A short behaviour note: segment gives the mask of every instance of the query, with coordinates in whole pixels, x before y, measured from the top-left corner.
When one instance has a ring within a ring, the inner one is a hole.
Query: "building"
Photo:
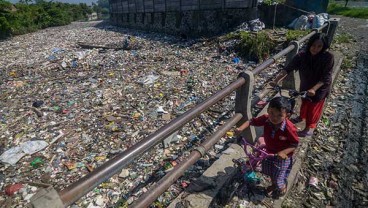
[[[88,14],[88,21],[91,21],[99,19],[98,18],[98,16],[96,12],[92,12],[94,13]]]

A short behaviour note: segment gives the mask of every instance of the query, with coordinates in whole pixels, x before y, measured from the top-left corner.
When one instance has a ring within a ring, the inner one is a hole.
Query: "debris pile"
[[[60,190],[93,170],[119,153],[124,151],[174,118],[180,115],[236,79],[239,72],[253,67],[256,63],[243,63],[234,53],[219,54],[217,46],[204,40],[182,42],[174,37],[156,34],[150,34],[107,26],[100,26],[89,23],[74,23],[68,26],[51,28],[13,38],[2,43],[0,65],[0,143],[0,188],[7,195],[0,195],[0,206],[9,204],[25,205],[38,188],[50,185]],[[234,93],[190,123],[135,161],[133,165],[125,168],[118,174],[96,188],[80,200],[74,206],[90,207],[131,203],[152,184],[181,161],[183,157],[188,155],[192,147],[200,143],[203,138],[213,132],[223,121],[231,116],[235,97]],[[211,163],[226,146],[227,139],[223,138],[208,155],[200,160],[171,189],[158,199],[158,203],[165,204],[190,183],[190,179],[199,176]],[[277,70],[276,66],[257,81],[257,87]],[[126,43],[129,36],[129,44],[135,43],[133,48],[118,48]],[[95,43],[90,47],[81,47],[80,43]],[[230,132],[227,137],[232,137]]]

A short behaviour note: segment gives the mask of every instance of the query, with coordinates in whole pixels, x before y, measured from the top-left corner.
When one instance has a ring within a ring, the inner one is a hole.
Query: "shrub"
[[[252,60],[258,62],[267,59],[270,54],[277,44],[271,39],[266,31],[261,31],[256,33],[246,32],[240,32],[239,35],[240,41],[238,45],[237,44],[236,49],[241,56],[249,60]]]
[[[11,34],[11,28],[8,22],[5,17],[1,17],[0,15],[0,39],[3,39],[9,37]]]

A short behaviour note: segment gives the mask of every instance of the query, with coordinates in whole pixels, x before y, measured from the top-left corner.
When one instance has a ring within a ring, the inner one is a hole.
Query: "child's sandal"
[[[294,124],[296,124],[301,122],[304,120],[302,118],[298,116],[298,117],[290,119],[290,121]]]
[[[277,198],[281,197],[285,195],[287,191],[287,184],[285,184],[285,187],[277,190],[277,193],[275,197]]]
[[[287,191],[287,187],[285,186],[286,187],[279,190],[279,195],[280,197],[285,195]]]
[[[265,195],[268,197],[272,197],[274,193],[275,189],[276,191],[276,186],[274,185],[270,185],[272,186],[267,187],[265,191]]]
[[[297,132],[297,135],[300,137],[309,137],[313,136],[314,131],[315,130],[311,129],[307,131],[304,130]]]

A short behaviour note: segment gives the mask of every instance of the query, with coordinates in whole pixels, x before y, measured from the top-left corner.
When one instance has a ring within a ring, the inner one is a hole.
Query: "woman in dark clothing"
[[[300,80],[300,91],[307,91],[307,94],[310,99],[303,99],[300,111],[300,115],[296,122],[304,120],[306,121],[305,129],[297,133],[301,137],[312,136],[318,121],[322,114],[324,102],[330,91],[332,80],[332,74],[334,63],[334,55],[327,51],[328,47],[328,41],[326,36],[321,33],[315,33],[309,40],[305,51],[298,53],[286,67],[281,72],[271,84],[272,85],[276,84],[289,73],[295,70],[299,70]]]

